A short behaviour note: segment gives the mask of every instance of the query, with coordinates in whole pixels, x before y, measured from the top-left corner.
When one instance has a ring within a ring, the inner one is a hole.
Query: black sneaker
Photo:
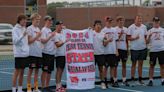
[[[106,86],[107,89],[108,87],[108,82],[107,78],[103,79],[106,81],[104,82]]]
[[[123,82],[123,85],[128,86],[130,86],[128,82],[127,81],[127,80]]]
[[[117,81],[113,83],[112,86],[113,87],[119,87],[119,85]]]
[[[114,84],[114,80],[111,76],[110,81],[111,82],[109,83]]]
[[[162,80],[161,85],[164,86],[164,81],[163,82]]]
[[[148,86],[153,86],[153,81],[151,79],[147,85]]]

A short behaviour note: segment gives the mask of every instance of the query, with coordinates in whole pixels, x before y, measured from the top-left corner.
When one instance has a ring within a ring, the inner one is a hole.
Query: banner
[[[66,39],[68,42],[66,44],[66,63],[67,81],[67,88],[70,89],[90,89],[95,88],[95,69],[94,56],[93,39],[93,32],[91,30],[87,29],[85,30],[73,30],[75,31],[70,30],[66,30],[64,31],[66,38]]]

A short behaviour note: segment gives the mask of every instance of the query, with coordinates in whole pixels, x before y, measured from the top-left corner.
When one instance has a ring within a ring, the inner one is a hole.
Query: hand
[[[27,32],[25,32],[24,31],[23,36],[26,36],[27,34]]]
[[[52,32],[50,36],[50,38],[54,37],[56,34],[56,32]]]
[[[36,32],[36,38],[39,38],[41,36],[42,32]]]
[[[116,56],[119,56],[119,53],[117,49],[116,54]]]
[[[139,33],[135,38],[135,40],[139,39],[140,38]]]
[[[113,40],[113,38],[108,39],[109,42],[112,42]]]

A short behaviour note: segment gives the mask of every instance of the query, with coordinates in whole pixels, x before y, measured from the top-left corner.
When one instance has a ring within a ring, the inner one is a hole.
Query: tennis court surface
[[[154,86],[153,87],[137,85],[134,87],[127,87],[120,84],[122,84],[121,81],[122,77],[121,70],[121,65],[119,65],[118,70],[118,75],[119,83],[120,87],[118,88],[111,87],[109,83],[109,88],[105,90],[102,90],[100,87],[99,76],[97,68],[96,69],[96,83],[95,81],[96,86],[95,89],[87,90],[67,90],[67,92],[156,92],[164,92],[164,86],[161,86],[160,74],[160,70],[158,66],[156,67],[154,75],[155,75],[154,84]],[[11,92],[12,84],[12,76],[14,69],[14,60],[12,55],[1,55],[0,58],[0,91],[3,92]],[[143,76],[145,84],[149,83],[148,82],[148,76],[149,70],[148,65],[148,61],[145,61],[143,71]],[[51,77],[51,81],[50,84],[51,88],[55,90],[55,76],[54,71]],[[127,68],[127,78],[129,81],[129,83],[131,83],[130,78],[130,61],[128,61]],[[23,85],[25,91],[26,89],[26,85],[27,73],[28,69],[25,69],[24,77],[24,81]],[[62,80],[62,82],[65,86],[66,84],[66,74],[65,71]],[[40,75],[42,71],[40,69]],[[39,83],[40,81],[40,76],[39,78]],[[137,79],[137,74],[136,76]],[[108,78],[110,77],[109,75]],[[137,73],[137,71],[135,72]],[[137,80],[136,82],[138,82]],[[39,84],[41,84],[40,82]]]

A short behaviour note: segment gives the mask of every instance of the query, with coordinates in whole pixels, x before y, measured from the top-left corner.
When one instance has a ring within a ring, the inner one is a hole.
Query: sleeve
[[[13,29],[12,32],[12,37],[13,43],[14,45],[18,45],[19,43],[19,46],[22,42],[21,41],[23,37],[23,34],[19,34],[18,31],[18,30],[21,31],[18,29]]]
[[[149,34],[148,33],[148,32],[146,25],[144,31],[145,35]]]
[[[58,34],[54,37],[55,43],[60,41],[59,35]]]
[[[129,27],[127,30],[127,35],[133,35],[131,33],[132,27]]]
[[[45,30],[43,29],[41,30],[42,34],[41,37],[42,39],[46,39],[47,38],[47,34]]]
[[[29,26],[27,29],[27,32],[28,36],[32,36],[33,32],[32,34],[32,30]]]
[[[119,36],[117,31],[116,30],[115,28],[115,40],[118,40],[119,37],[117,36]]]

